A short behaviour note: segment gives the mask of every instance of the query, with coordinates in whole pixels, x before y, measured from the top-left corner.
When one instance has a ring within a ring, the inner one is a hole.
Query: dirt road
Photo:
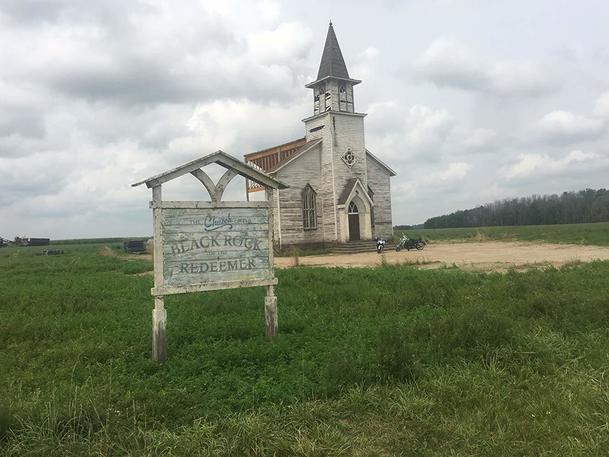
[[[436,243],[428,245],[423,251],[387,251],[384,255],[386,262],[390,264],[415,264],[422,268],[436,268],[454,265],[467,270],[505,271],[510,268],[523,269],[547,265],[559,266],[576,261],[609,260],[609,247],[517,242],[491,242],[469,243]],[[324,266],[347,266],[351,267],[372,266],[381,264],[383,256],[373,253],[307,256],[297,258],[299,265]],[[291,257],[275,257],[276,267],[294,267],[295,259]]]

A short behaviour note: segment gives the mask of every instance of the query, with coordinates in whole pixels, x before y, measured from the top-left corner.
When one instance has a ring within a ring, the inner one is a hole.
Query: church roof
[[[322,139],[318,139],[306,141],[306,138],[300,138],[280,145],[243,155],[247,164],[252,165],[259,169],[265,173],[274,173],[298,157],[304,154],[322,142]],[[258,186],[254,186],[247,191],[254,191],[261,190]]]
[[[279,145],[268,148],[250,153],[244,155],[245,161],[254,163],[265,170],[268,170],[272,168],[279,162],[295,153],[307,142],[305,136],[297,139],[286,142]],[[272,158],[272,160],[262,160],[266,158]]]
[[[367,149],[366,150],[366,154],[371,158],[378,164],[387,171],[390,176],[395,176],[398,174],[386,164],[373,154]]]
[[[307,142],[297,151],[289,157],[280,162],[274,167],[267,172],[270,174],[274,173],[282,168],[286,165],[315,147],[316,146],[322,143],[322,138],[311,140]]]
[[[306,85],[305,87],[310,88],[314,86],[317,83],[328,78],[334,78],[349,81],[355,85],[360,83],[362,81],[350,78],[332,23],[330,22],[323,51],[321,60],[316,80],[313,82]]]
[[[320,65],[317,77],[317,80],[330,76],[346,79],[350,79],[346,65],[335,33],[331,22],[330,22]]]

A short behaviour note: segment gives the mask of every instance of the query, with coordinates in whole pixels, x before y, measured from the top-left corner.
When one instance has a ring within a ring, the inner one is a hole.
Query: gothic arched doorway
[[[360,233],[359,212],[358,208],[354,201],[351,201],[348,207],[348,214],[349,236],[350,241],[360,240]]]

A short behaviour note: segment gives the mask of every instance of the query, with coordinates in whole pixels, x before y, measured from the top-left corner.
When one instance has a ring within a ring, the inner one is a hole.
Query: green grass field
[[[0,456],[258,456],[267,455],[290,456],[600,456],[609,454],[609,262],[602,262],[508,274],[469,273],[454,269],[423,271],[404,266],[354,269],[297,268],[278,271],[280,335],[273,343],[264,340],[263,289],[242,289],[167,298],[169,363],[163,367],[150,362],[151,276],[137,274],[151,269],[149,262],[124,258],[99,254],[102,245],[68,245],[64,256],[38,257],[39,248],[0,249]]]
[[[596,223],[553,225],[489,227],[434,229],[419,229],[405,230],[410,237],[422,237],[431,241],[459,240],[476,241],[492,240],[515,241],[539,241],[553,243],[583,244],[609,246],[609,222]]]

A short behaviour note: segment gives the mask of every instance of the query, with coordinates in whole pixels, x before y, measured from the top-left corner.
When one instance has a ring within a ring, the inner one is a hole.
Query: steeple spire
[[[332,22],[330,21],[321,61],[317,77],[317,81],[328,76],[346,79],[350,79],[345,62],[340,49],[336,35],[333,28]]]
[[[332,23],[330,21],[323,51],[318,73],[316,80],[304,86],[313,89],[314,95],[314,115],[328,111],[354,113],[353,87],[362,81],[350,78],[338,42]]]

